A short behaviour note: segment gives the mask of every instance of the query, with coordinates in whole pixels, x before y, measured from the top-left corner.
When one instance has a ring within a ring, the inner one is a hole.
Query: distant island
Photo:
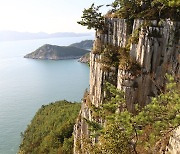
[[[69,46],[72,46],[79,48],[86,49],[91,49],[93,46],[93,40],[86,40],[82,41],[78,43],[74,43]]]
[[[40,32],[36,33],[24,32],[8,31],[0,31],[0,41],[10,41],[25,40],[42,39],[54,38],[63,37],[78,37],[87,36],[91,36],[94,34],[92,33],[82,33],[66,32],[60,32],[48,34],[49,33]]]
[[[25,58],[40,59],[55,60],[72,59],[77,59],[84,55],[85,54],[89,52],[88,50],[83,49],[71,46],[59,46],[47,44],[46,44],[42,46],[33,52],[23,57]]]
[[[69,46],[61,46],[46,44],[42,46],[33,52],[28,54],[23,57],[26,58],[37,59],[50,60],[56,60],[73,59],[78,59],[87,54],[91,51],[85,49],[93,48],[92,47],[93,41],[91,40],[86,40],[81,42],[73,44],[72,44]]]

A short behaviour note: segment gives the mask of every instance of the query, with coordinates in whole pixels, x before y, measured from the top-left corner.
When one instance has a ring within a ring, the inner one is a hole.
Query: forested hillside
[[[23,140],[21,146],[20,144],[20,148],[19,153],[24,154],[30,153],[33,154],[37,154],[62,153],[71,154],[73,149],[73,136],[72,138],[73,127],[75,123],[75,119],[77,118],[78,113],[80,109],[80,103],[72,103],[65,101],[57,101],[59,102],[52,103],[48,105],[43,105],[36,114],[29,125],[28,126],[26,130],[22,135]]]

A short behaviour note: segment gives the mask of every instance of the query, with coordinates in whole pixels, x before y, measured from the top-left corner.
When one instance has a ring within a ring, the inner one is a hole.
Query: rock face
[[[132,79],[131,80],[132,76],[126,72],[119,70],[118,75],[118,83],[117,88],[125,91],[129,109],[133,110],[135,102],[138,102],[141,106],[145,106],[150,100],[150,98],[159,94],[161,88],[163,88],[165,84],[165,78],[164,80],[165,73],[170,73],[174,75],[174,76],[178,76],[180,72],[179,64],[180,60],[179,58],[180,44],[179,34],[180,22],[174,22],[166,20],[159,27],[157,21],[151,21],[149,27],[145,30],[141,25],[143,24],[143,20],[135,20],[133,27],[133,32],[140,27],[141,27],[139,31],[139,36],[137,44],[131,44],[130,53],[133,58],[140,64],[143,69],[141,73],[138,77]],[[122,77],[126,74],[125,78]],[[132,85],[136,85],[135,87]]]
[[[179,127],[170,138],[169,143],[166,150],[166,153],[179,154],[180,152],[180,127]]]
[[[86,53],[88,54],[83,55],[78,61],[82,63],[89,63],[90,61],[90,53]]]
[[[44,45],[36,50],[36,51],[33,52],[24,56],[25,58],[40,59],[56,60],[69,59],[77,59],[89,52],[88,50],[82,49],[76,47],[70,46],[59,46],[46,44]]]
[[[128,109],[133,112],[135,107],[135,103],[137,103],[143,107],[148,104],[153,96],[157,96],[164,87],[165,83],[165,79],[164,77],[166,73],[170,73],[179,78],[180,70],[179,66],[180,62],[180,54],[179,56],[180,48],[180,22],[178,22],[167,20],[164,21],[159,25],[158,21],[154,20],[152,21],[148,21],[148,28],[144,28],[145,21],[137,19],[131,24],[127,20],[123,19],[106,19],[105,22],[108,28],[107,33],[96,32],[96,38],[94,44],[93,50],[90,55],[90,86],[89,95],[91,103],[98,107],[103,101],[104,95],[104,91],[103,86],[108,79],[113,76],[116,83],[117,88],[124,91]],[[100,41],[104,44],[112,44],[116,46],[123,47],[127,45],[129,36],[134,34],[138,31],[138,36],[137,41],[131,42],[130,47],[130,55],[136,62],[140,64],[141,68],[141,72],[135,77],[130,71],[126,71],[119,68],[117,72],[112,69],[110,72],[104,72],[102,68],[103,64],[99,62],[101,55],[97,54],[92,54],[94,49],[101,49],[101,45],[98,45],[98,41]],[[91,121],[92,119],[91,111],[88,107],[86,100],[85,100],[82,105],[79,117],[74,128],[74,152],[75,154],[79,153],[78,148],[82,149],[83,145],[82,140],[84,136],[89,136],[88,127],[83,118],[85,118]],[[180,144],[180,137],[174,138],[173,143]],[[174,147],[176,145],[170,144]],[[173,147],[170,148],[173,149],[177,149]]]

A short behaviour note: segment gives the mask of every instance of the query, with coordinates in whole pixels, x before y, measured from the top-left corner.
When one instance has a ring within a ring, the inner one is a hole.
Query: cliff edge
[[[118,89],[124,91],[127,108],[130,112],[135,112],[135,107],[137,103],[141,108],[147,105],[153,97],[157,96],[164,90],[166,81],[165,74],[168,73],[175,76],[177,82],[179,79],[180,70],[179,66],[180,62],[179,56],[180,46],[180,41],[179,37],[180,31],[180,22],[168,20],[168,19],[160,23],[158,20],[148,20],[135,19],[132,24],[127,19],[109,18],[105,18],[104,24],[107,28],[106,32],[96,31],[96,37],[93,48],[90,54],[90,87],[88,95],[83,101],[80,113],[74,128],[74,153],[88,152],[85,146],[84,138],[89,139],[93,144],[98,143],[98,137],[90,137],[91,132],[89,124],[90,123],[96,122],[103,126],[104,122],[101,117],[95,118],[93,114],[93,108],[97,109],[99,107],[103,104],[107,94],[105,87],[106,82],[111,82]],[[116,58],[119,55],[115,53],[116,47],[124,53],[117,63]],[[179,138],[173,138],[173,142],[176,142],[176,145],[180,145]],[[178,146],[170,148],[177,152],[180,150]],[[110,50],[110,54],[106,52]],[[158,151],[161,153],[164,151]]]

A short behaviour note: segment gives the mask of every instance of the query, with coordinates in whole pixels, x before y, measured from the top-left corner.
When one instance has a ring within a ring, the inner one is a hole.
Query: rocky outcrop
[[[70,46],[59,46],[46,44],[44,45],[33,52],[24,56],[24,58],[41,59],[48,60],[46,59],[51,60],[55,60],[72,59],[78,59],[82,56],[89,52],[88,50],[82,49],[76,47]]]
[[[90,53],[86,53],[88,54],[83,55],[78,61],[82,63],[89,63],[90,61]]]
[[[180,48],[179,47],[180,43],[179,34],[180,22],[174,22],[167,20],[160,24],[159,26],[157,21],[150,21],[148,28],[145,29],[142,25],[144,24],[144,20],[135,20],[134,23],[132,34],[139,28],[139,36],[137,44],[131,44],[130,53],[133,58],[140,64],[142,68],[142,72],[136,78],[132,77],[129,73],[119,69],[118,76],[118,84],[117,88],[125,91],[126,97],[128,104],[129,109],[133,111],[134,104],[138,102],[141,106],[145,106],[150,101],[151,97],[158,95],[160,91],[164,88],[165,82],[165,73],[170,73],[178,77],[180,72],[179,63],[180,62],[179,55]]]
[[[105,22],[108,28],[107,33],[96,32],[96,38],[93,49],[90,55],[90,85],[89,96],[90,100],[93,105],[98,106],[103,103],[103,99],[105,94],[104,88],[105,81],[108,81],[112,76],[116,82],[115,84],[117,88],[124,91],[128,109],[132,112],[134,111],[135,105],[137,102],[142,107],[149,103],[151,99],[151,97],[156,96],[163,90],[166,81],[164,77],[166,73],[170,73],[179,78],[180,70],[179,66],[180,62],[180,57],[179,53],[180,49],[180,22],[166,20],[161,23],[155,20],[153,21],[146,21],[137,19],[132,23],[127,20],[123,19],[106,19]],[[110,72],[107,72],[102,69],[103,65],[104,64],[100,63],[101,57],[100,52],[94,52],[94,50],[101,49],[101,44],[98,43],[100,42],[103,44],[112,44],[121,47],[125,47],[128,43],[130,46],[130,57],[140,64],[141,68],[138,74],[134,75],[131,71],[125,70],[118,68],[118,72],[112,68]],[[83,122],[84,118],[89,120],[93,120],[90,109],[86,103],[84,102],[82,106],[80,114],[76,124],[74,128],[74,144],[77,148],[76,142],[82,139],[84,135],[87,136],[89,135],[88,128],[87,124]],[[128,41],[131,36],[137,37],[135,41]],[[79,151],[75,148],[74,153],[79,153]],[[86,127],[86,131],[82,130]]]
[[[176,130],[175,130],[173,134],[170,138],[168,145],[166,149],[166,153],[177,154],[179,154],[180,152],[180,127]]]

